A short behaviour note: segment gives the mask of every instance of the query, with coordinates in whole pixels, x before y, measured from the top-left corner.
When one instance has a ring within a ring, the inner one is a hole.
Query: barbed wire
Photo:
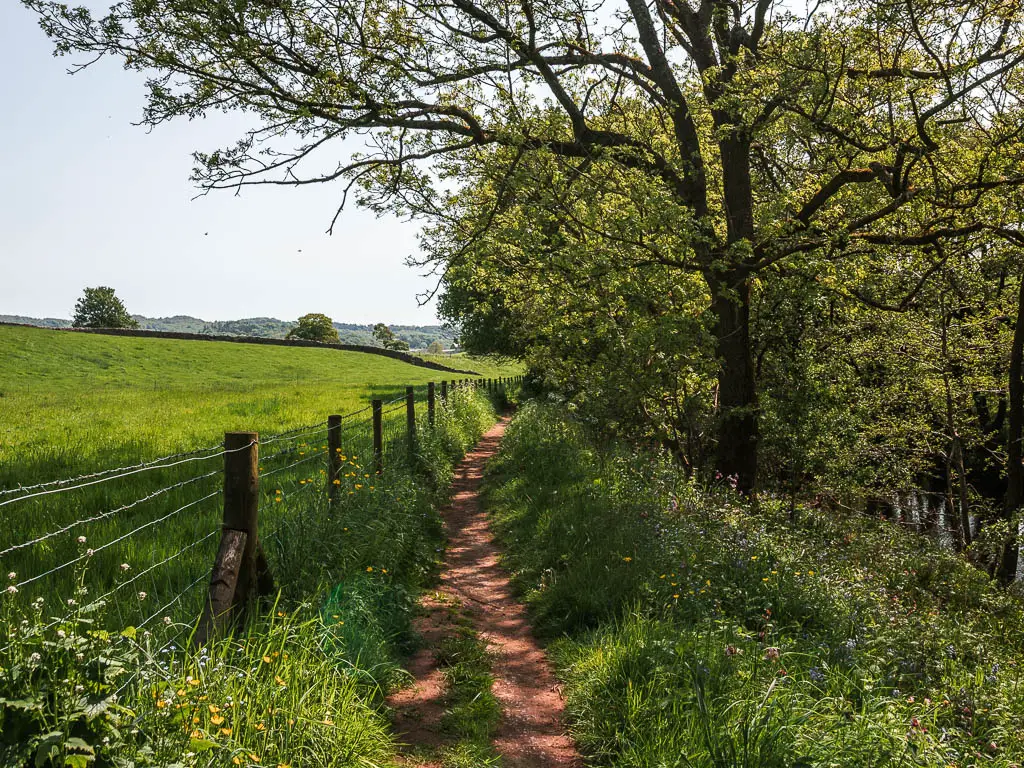
[[[169,492],[220,474],[221,470],[216,470],[206,474],[185,480],[153,491],[147,495],[119,507],[88,518],[84,518],[70,523],[59,529],[49,532],[29,541],[10,546],[0,552],[0,558],[15,551],[32,546],[69,531],[79,526],[105,519],[124,512]]]
[[[156,465],[152,464],[143,465],[119,475],[105,477],[76,485],[57,488],[42,491],[0,502],[0,508],[15,503],[52,494],[73,491],[149,471],[171,468],[193,462],[204,461],[245,450],[255,445],[255,440],[246,445],[233,449],[224,449],[215,454],[202,457],[186,458],[167,464]]]
[[[134,465],[108,469],[71,478],[59,479],[31,485],[5,489],[0,489],[0,496],[5,496],[17,493],[73,483],[97,478],[114,473],[145,468],[154,464],[195,455],[212,451],[223,451],[223,445],[217,445],[185,452],[182,452],[153,459]]]
[[[176,603],[188,592],[205,579],[210,578],[213,569],[211,568],[202,574],[163,606],[135,627],[138,629],[144,627],[155,618],[163,613],[169,608]]]
[[[208,540],[221,531],[221,527],[219,526],[210,532],[186,545],[173,554],[139,572],[126,581],[122,582],[104,594],[92,600],[87,604],[92,605],[105,600],[154,570],[179,557],[189,550],[193,549]],[[39,633],[45,632],[69,620],[74,616],[76,612],[72,611],[62,617],[54,620],[40,629]],[[13,644],[12,642],[0,650],[0,652],[8,650]]]
[[[221,490],[218,490],[191,502],[161,517],[146,523],[94,549],[90,549],[78,557],[54,567],[42,573],[19,582],[13,585],[17,588],[27,585],[82,561],[128,538],[145,529],[161,523],[185,510],[221,494]]]
[[[322,434],[322,430],[326,429],[327,422],[326,421],[314,426],[316,427],[305,432],[289,433],[281,433],[277,435],[273,435],[265,439],[262,438],[258,441],[260,445],[267,445],[284,441],[292,441],[316,434]]]
[[[292,463],[260,474],[260,478],[264,478],[299,465],[314,459],[326,456],[326,452],[321,449],[313,451],[311,455]]]

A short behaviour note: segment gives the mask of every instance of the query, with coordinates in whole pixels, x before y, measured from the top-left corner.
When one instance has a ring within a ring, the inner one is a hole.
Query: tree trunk
[[[1024,468],[1022,464],[1022,428],[1024,424],[1024,350],[1024,273],[1022,275],[1010,357],[1008,384],[1007,484],[1004,508],[1004,517],[1011,522],[1011,529],[1004,546],[998,569],[998,577],[1005,583],[1012,582],[1016,575],[1018,555],[1017,532],[1012,520],[1024,500]]]
[[[720,276],[708,276],[712,295],[712,309],[716,318],[716,350],[720,365],[718,377],[719,393],[719,420],[716,468],[724,477],[735,477],[737,489],[749,494],[755,490],[758,459],[758,423],[756,387],[750,335],[750,276],[733,272],[724,279]]]

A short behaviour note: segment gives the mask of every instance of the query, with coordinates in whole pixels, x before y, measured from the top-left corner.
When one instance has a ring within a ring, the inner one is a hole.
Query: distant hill
[[[133,315],[143,329],[168,332],[277,338],[284,338],[295,323],[274,318],[262,317],[223,321],[208,321],[184,315],[160,318],[151,318],[140,315]],[[396,337],[407,342],[412,349],[425,349],[434,341],[440,341],[447,350],[454,347],[454,335],[451,330],[439,325],[422,326],[406,325],[390,325]],[[372,325],[339,323],[335,322],[341,343],[378,346],[372,335]],[[70,327],[70,320],[56,318],[38,318],[10,315],[0,315],[0,322],[19,323],[51,328]]]

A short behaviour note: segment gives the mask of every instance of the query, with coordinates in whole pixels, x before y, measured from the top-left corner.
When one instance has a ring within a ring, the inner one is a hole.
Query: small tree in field
[[[128,312],[120,299],[116,296],[113,288],[105,286],[90,288],[85,288],[82,297],[77,300],[72,321],[73,327],[90,328],[138,328],[139,324]]]
[[[291,339],[302,339],[323,342],[339,342],[339,336],[331,318],[321,313],[309,313],[299,318],[296,326],[289,331],[286,338]]]
[[[444,354],[444,346],[439,340],[435,340],[429,345],[427,349],[428,353],[433,354]]]
[[[409,344],[403,340],[397,338],[389,327],[383,323],[377,323],[374,327],[372,333],[374,338],[380,345],[386,349],[400,351],[405,351],[409,349]]]

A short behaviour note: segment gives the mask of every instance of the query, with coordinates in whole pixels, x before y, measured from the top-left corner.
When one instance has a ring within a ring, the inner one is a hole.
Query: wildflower
[[[672,595],[673,599],[679,599],[680,595],[678,593]],[[692,593],[693,592],[689,593],[692,594]]]
[[[122,563],[120,566],[120,571],[125,572],[129,570],[131,566],[127,563]]]
[[[85,536],[84,535],[77,537],[77,542],[80,544],[85,544],[87,540]]]
[[[262,731],[266,729],[266,727],[264,723],[261,722],[256,724],[255,729],[255,730],[260,731]]]
[[[766,660],[773,661],[777,661],[780,657],[780,649],[776,647],[770,647],[766,648],[764,653]]]
[[[8,573],[8,580],[12,580],[16,579],[17,575],[14,571]]]
[[[210,721],[213,725],[218,726],[225,722],[225,718],[221,715],[214,715]]]
[[[817,683],[824,682],[825,676],[823,672],[819,668],[815,667],[811,667],[809,670],[809,676],[812,681]]]
[[[91,548],[86,551],[86,556],[91,558],[94,554],[95,550]]]
[[[372,566],[367,566],[366,571],[367,572],[373,572],[373,570],[374,570]]]
[[[282,686],[286,686],[287,684],[285,680],[284,680],[279,676],[275,676],[275,681],[277,685]]]
[[[362,488],[363,487],[362,484],[358,484],[358,483],[354,486],[357,490]]]
[[[144,591],[140,591],[138,594],[138,599],[141,600],[145,600],[148,594]]]
[[[202,731],[198,730],[199,729],[195,729],[191,732],[190,737],[194,739],[198,739],[202,738],[203,735]]]
[[[628,562],[627,563],[632,561],[632,557],[627,556],[622,558],[624,562]]]
[[[382,574],[387,574],[387,569],[381,569]]]
[[[163,619],[164,625],[171,625],[172,621],[171,617],[167,616],[163,617]]]
[[[266,655],[262,656],[262,661],[267,664],[273,663],[272,662],[272,660],[270,656]]]
[[[30,664],[35,664],[41,662],[41,655],[37,652],[33,652],[30,656],[28,660]]]
[[[232,732],[232,730],[230,727],[220,728],[220,734],[226,736],[231,736]]]
[[[331,482],[335,485],[341,485],[341,480],[337,478],[336,478]]]
[[[19,589],[13,585],[11,585],[6,588],[7,593],[12,595],[17,593]]]
[[[212,704],[208,706],[208,709],[211,714],[216,714],[220,712],[220,708],[215,705]]]
[[[731,657],[739,654],[742,652],[735,646],[730,644],[725,647],[725,654]]]

